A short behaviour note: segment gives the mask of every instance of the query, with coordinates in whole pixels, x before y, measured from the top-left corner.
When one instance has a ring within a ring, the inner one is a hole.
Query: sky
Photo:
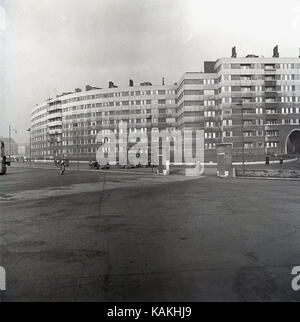
[[[33,107],[51,96],[83,87],[87,84],[100,87],[107,87],[109,81],[114,81],[116,85],[126,86],[130,78],[137,84],[145,80],[159,85],[163,76],[167,84],[177,82],[185,71],[203,71],[203,60],[213,60],[231,55],[231,48],[236,45],[239,56],[254,54],[271,56],[273,47],[278,44],[281,56],[294,57],[299,55],[300,41],[300,5],[299,0],[272,1],[268,0],[222,0],[49,0],[0,0],[0,135],[8,136],[9,125],[18,132],[13,131],[13,137],[16,141],[24,143],[30,139],[27,130],[30,126],[30,114]]]

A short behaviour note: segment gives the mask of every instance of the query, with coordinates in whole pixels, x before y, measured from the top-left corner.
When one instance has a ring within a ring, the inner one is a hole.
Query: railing
[[[50,135],[57,134],[62,134],[62,129],[53,129],[49,128],[48,130],[48,134]]]

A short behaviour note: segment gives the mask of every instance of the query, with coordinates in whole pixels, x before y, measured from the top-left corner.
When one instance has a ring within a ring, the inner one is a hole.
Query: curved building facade
[[[84,92],[77,89],[74,93],[64,94],[35,107],[31,116],[32,128],[32,157],[36,159],[53,159],[64,155],[73,160],[95,160],[97,149],[96,135],[100,132],[104,134],[108,131],[112,131],[117,134],[120,122],[127,122],[128,133],[136,133],[140,132],[149,134],[153,130],[159,130],[166,129],[171,130],[176,128],[176,86],[168,85],[152,86],[149,82],[138,86],[119,88],[111,84],[108,89],[98,89],[88,86]]]
[[[128,133],[147,133],[149,138],[152,130],[204,130],[205,161],[216,161],[216,150],[219,143],[232,143],[234,161],[238,161],[245,157],[249,162],[269,155],[300,154],[300,57],[288,58],[279,57],[278,48],[274,47],[273,57],[267,58],[250,55],[238,58],[234,50],[231,58],[221,58],[216,61],[204,63],[204,72],[187,72],[174,85],[153,85],[145,82],[136,87],[131,80],[128,87],[118,88],[110,81],[108,88],[104,89],[86,86],[85,91],[77,89],[72,93],[65,93],[36,106],[31,114],[32,148],[32,157],[36,159],[53,159],[64,155],[73,160],[95,160],[97,147],[96,137],[98,133],[106,134],[111,131],[117,134],[119,130],[119,122],[127,122]]]

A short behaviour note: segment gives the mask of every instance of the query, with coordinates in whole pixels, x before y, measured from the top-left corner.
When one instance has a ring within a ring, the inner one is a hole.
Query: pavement
[[[202,178],[190,178],[180,175],[164,177],[149,173],[89,171],[68,171],[62,177],[56,169],[31,169],[24,167],[17,168],[11,167],[5,176],[0,176],[0,265],[5,267],[7,275],[7,290],[0,293],[1,301],[300,301],[300,293],[292,290],[292,268],[300,265],[300,218],[299,181],[287,181],[248,179],[221,179],[214,176],[215,170],[209,169]]]

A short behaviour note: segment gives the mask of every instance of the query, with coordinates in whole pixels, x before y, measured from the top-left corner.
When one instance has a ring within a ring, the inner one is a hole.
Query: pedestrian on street
[[[283,162],[284,160],[282,155],[280,158],[280,167],[283,167]]]
[[[61,175],[63,175],[65,171],[65,164],[63,159],[61,162],[60,169]]]

